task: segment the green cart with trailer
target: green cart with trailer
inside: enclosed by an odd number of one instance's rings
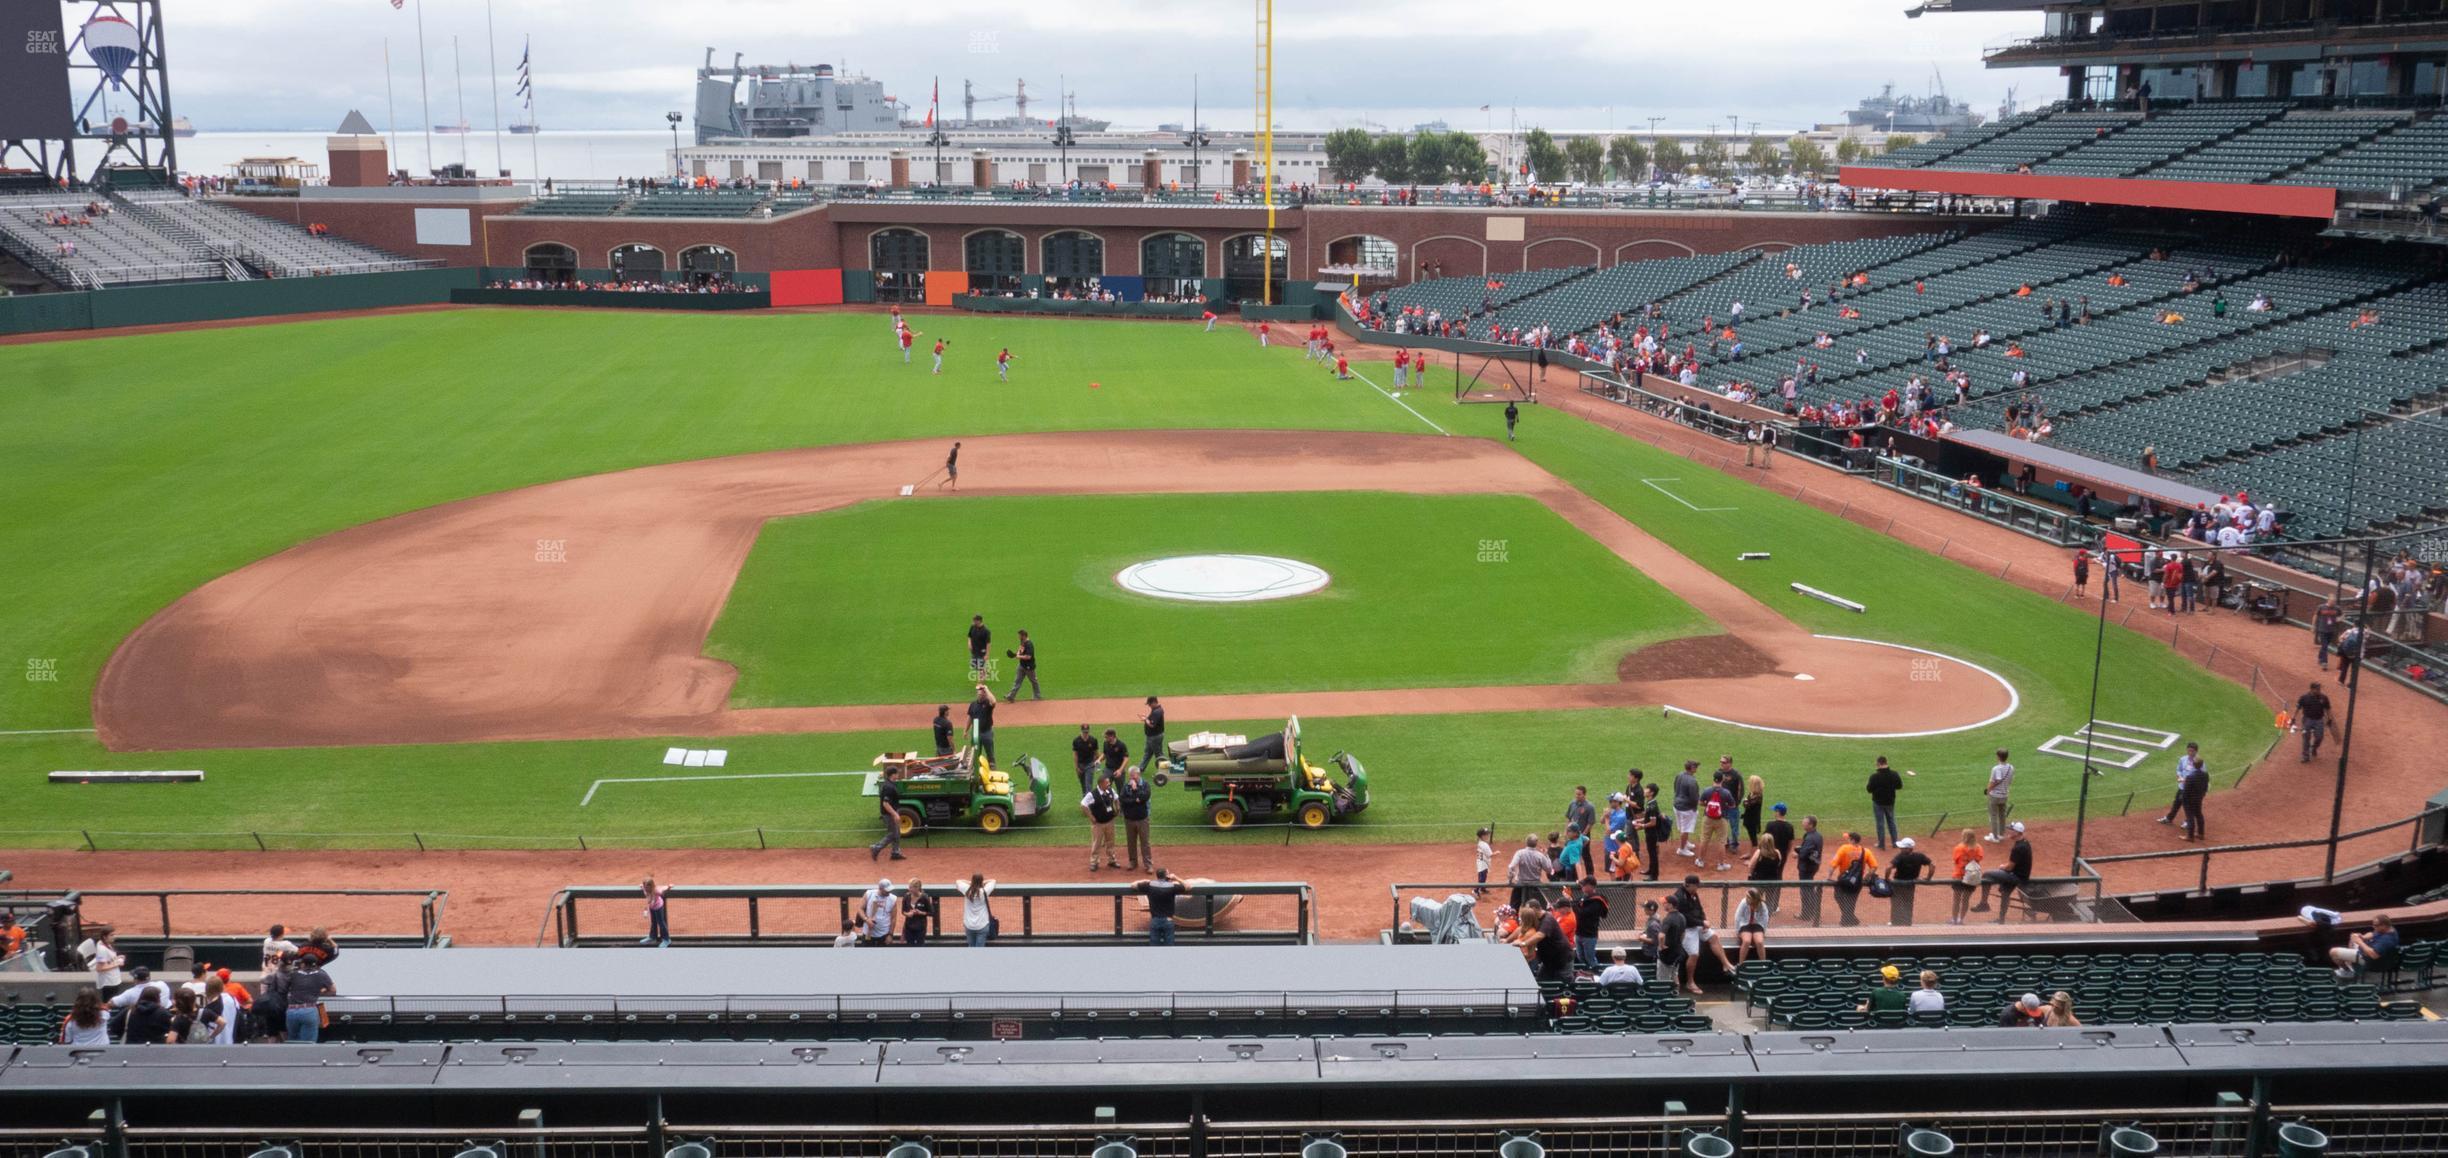
[[[1023,754],[1014,768],[996,768],[976,745],[949,756],[928,756],[913,752],[880,754],[873,762],[880,772],[866,780],[864,795],[876,796],[876,781],[882,774],[895,774],[900,793],[900,831],[905,837],[927,827],[947,827],[967,822],[988,835],[1003,833],[1014,821],[1042,816],[1050,802],[1048,770],[1042,762]],[[1024,774],[1024,781],[1016,784],[1014,772]]]
[[[1343,773],[1339,782],[1328,769],[1306,761],[1300,746],[1300,720],[1293,716],[1281,732],[1238,744],[1198,738],[1173,742],[1149,777],[1158,787],[1177,781],[1201,793],[1208,821],[1220,831],[1282,815],[1303,828],[1316,829],[1365,810],[1370,800],[1366,771],[1355,757],[1339,750],[1328,762]]]

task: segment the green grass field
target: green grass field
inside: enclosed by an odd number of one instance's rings
[[[717,317],[470,310],[0,347],[0,451],[16,469],[0,539],[0,655],[54,679],[0,680],[0,732],[87,727],[93,677],[118,641],[169,601],[220,574],[325,532],[442,501],[624,467],[802,445],[1027,431],[1108,428],[1262,428],[1428,432],[1423,422],[1359,383],[1333,383],[1294,350],[1261,351],[1237,330],[1204,335],[1193,326],[983,317],[922,317],[920,329],[954,336],[956,357],[943,379],[899,364],[880,315]],[[1989,748],[2012,747],[2027,771],[2018,798],[2033,816],[2070,814],[2076,766],[2029,750],[2080,722],[2090,687],[2092,618],[1733,478],[1559,414],[1528,407],[1519,451],[1810,628],[1932,647],[1994,668],[2021,688],[2023,712],[1992,730],[1904,741],[1815,741],[1620,710],[1310,721],[1311,742],[1363,755],[1378,802],[1357,821],[1302,840],[1462,840],[1478,822],[1551,828],[1570,783],[1615,784],[1630,764],[1655,770],[1729,751],[1799,809],[1859,818],[1861,778],[1877,753],[1918,770],[1900,810],[1927,818],[1974,809]],[[431,845],[754,844],[861,842],[867,805],[838,779],[606,786],[579,805],[597,779],[656,775],[666,742],[728,746],[732,772],[849,770],[923,735],[917,719],[889,734],[112,754],[85,734],[0,735],[0,794],[15,803],[16,844],[119,847],[250,847],[266,843],[411,848],[413,830]],[[2136,635],[2110,629],[2100,713],[2199,739],[2223,781],[2269,744],[2268,718],[2253,697]],[[1401,597],[1424,631],[1475,631],[1516,604],[1417,589]],[[207,784],[151,787],[47,786],[49,769],[205,768]],[[751,648],[742,697],[823,699],[840,677],[759,662]],[[890,614],[951,640],[973,608],[1015,628],[1034,608],[968,605],[993,593],[983,584],[951,609],[894,605]],[[1423,393],[1410,401],[1460,437],[1501,437],[1496,407],[1454,407]],[[2167,762],[2155,760],[2099,786],[2112,801],[2165,789]],[[1798,579],[1869,603],[1860,617],[1788,594]],[[1006,727],[1002,749],[1060,753],[1062,734]],[[1523,560],[1518,534],[1510,581],[1557,599],[1559,582]],[[1048,668],[1097,661],[1047,627]],[[1014,383],[994,383],[989,351],[1008,343],[1022,359]],[[1006,840],[1069,841],[1077,818],[1061,817]],[[1195,823],[1195,796],[1160,797],[1160,823]],[[1586,656],[1552,651],[1505,662],[1566,672]],[[967,501],[893,506],[918,518],[989,508]],[[1667,476],[1693,505],[1736,512],[1694,512],[1639,481]],[[1093,550],[1054,563],[1048,590],[1100,556]],[[1179,721],[1179,725],[1262,731],[1280,721]],[[782,631],[791,608],[742,608]],[[1067,638],[1087,611],[1047,610]],[[1771,563],[1735,564],[1735,553],[1771,548]],[[1638,637],[1615,623],[1582,639]]]
[[[964,636],[970,614],[983,614],[996,633],[998,668],[1017,628],[1030,630],[1055,697],[1128,696],[1193,689],[1208,693],[1584,682],[1610,680],[1620,657],[1652,641],[1717,631],[1707,619],[1533,500],[1515,497],[1330,493],[1199,496],[1081,496],[880,503],[767,524],[711,635],[708,652],[739,667],[736,706],[913,702],[966,695]],[[1272,554],[1315,564],[1333,576],[1328,589],[1304,597],[1244,604],[1189,604],[1125,592],[1113,577],[1132,562],[1200,551]],[[952,543],[975,567],[908,567],[907,560],[940,557]],[[1502,558],[1482,558],[1481,541],[1503,540]]]

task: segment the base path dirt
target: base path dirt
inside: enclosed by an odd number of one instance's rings
[[[709,632],[765,520],[895,497],[903,485],[920,484],[917,502],[955,494],[930,484],[949,440],[799,450],[688,462],[574,479],[429,508],[330,534],[223,576],[178,600],[127,638],[101,674],[94,701],[98,735],[120,750],[415,743],[914,728],[933,708],[922,704],[734,710],[726,706],[736,670],[701,654]],[[1941,682],[1911,678],[1931,656],[1888,645],[1814,635],[1497,442],[1424,436],[1223,431],[997,436],[964,441],[961,495],[1278,492],[1380,490],[1422,494],[1509,493],[1535,498],[1725,628],[1740,665],[1695,664],[1681,672],[1636,664],[1637,682],[1595,685],[1419,689],[1169,697],[1177,716],[1217,718],[1407,714],[1651,705],[1752,726],[1858,735],[1974,728],[2011,710],[2014,691],[1986,671],[1941,657],[1960,677]],[[1007,707],[1015,725],[1129,713],[1121,702],[1049,701]]]

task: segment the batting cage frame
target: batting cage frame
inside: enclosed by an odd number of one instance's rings
[[[1458,404],[1482,404],[1537,403],[1537,368],[1524,357],[1499,353],[1478,353],[1457,351],[1454,355],[1453,401]]]

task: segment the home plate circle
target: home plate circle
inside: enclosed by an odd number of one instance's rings
[[[1295,560],[1269,556],[1237,554],[1200,554],[1157,559],[1133,564],[1116,574],[1116,582],[1126,590],[1152,597],[1184,601],[1226,603],[1282,599],[1314,592],[1327,586],[1331,577],[1323,569]]]

